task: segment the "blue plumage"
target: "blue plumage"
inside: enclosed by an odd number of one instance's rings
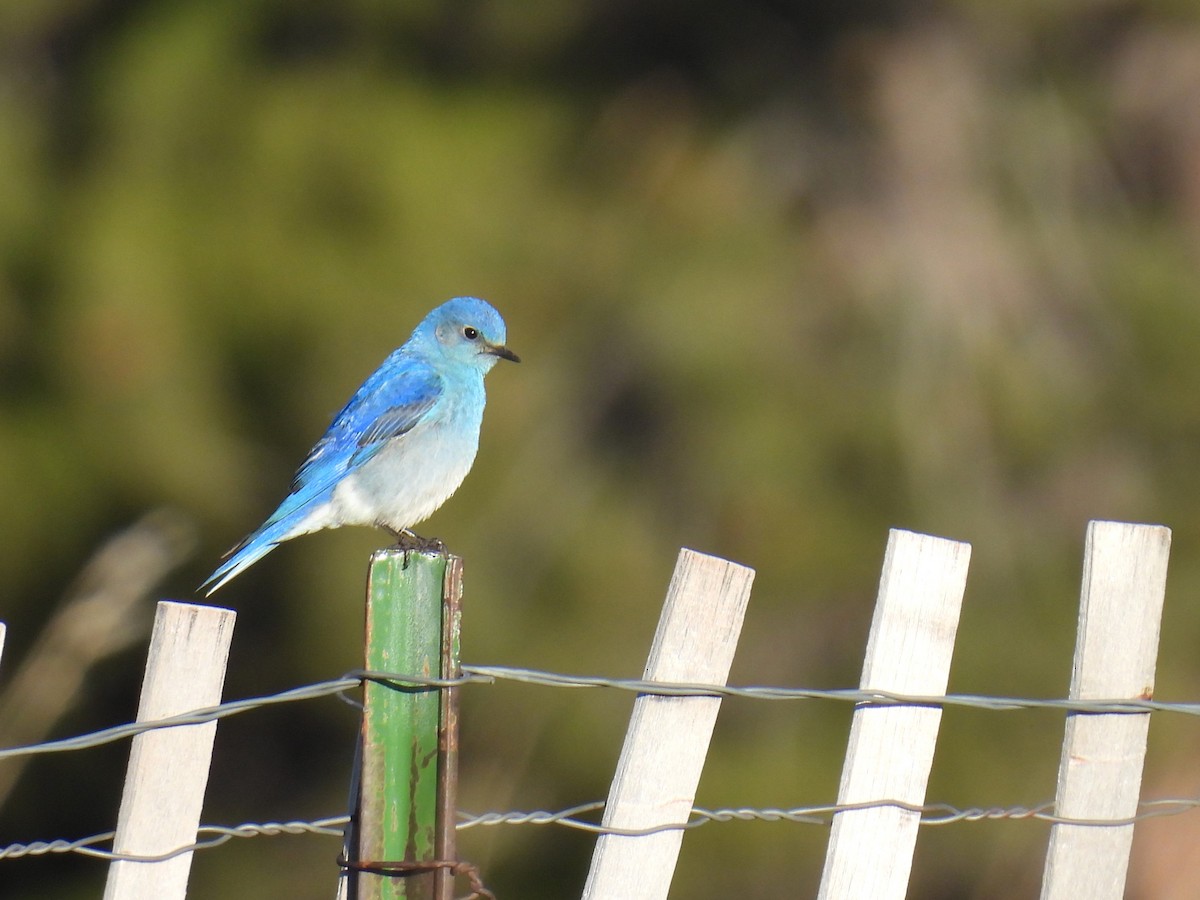
[[[458,488],[474,461],[485,402],[483,377],[499,359],[520,360],[505,347],[506,325],[494,308],[479,298],[458,296],[431,311],[404,345],[392,353],[355,393],[310,452],[293,479],[290,493],[262,526],[237,545],[201,587],[212,593],[283,541],[321,529],[346,525],[376,525],[399,535],[430,516]]]

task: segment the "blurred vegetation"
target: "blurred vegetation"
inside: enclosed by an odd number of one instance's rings
[[[203,549],[165,592],[187,598],[224,550],[275,507],[299,461],[344,399],[437,301],[467,292],[492,300],[525,364],[494,372],[479,461],[463,488],[427,526],[467,560],[467,659],[615,676],[639,674],[677,547],[687,545],[754,565],[759,573],[733,681],[840,687],[856,684],[887,528],[904,527],[971,541],[975,549],[951,690],[1061,696],[1069,679],[1083,530],[1089,517],[1162,522],[1176,529],[1157,695],[1199,698],[1200,568],[1200,13],[1192,3],[1086,0],[1002,4],[876,0],[860,3],[341,2],[256,0],[5,0],[0,20],[0,615],[10,626],[5,673],[17,665],[93,547],[152,507],[170,505],[196,521]],[[215,597],[241,610],[226,693],[246,697],[336,675],[359,664],[364,564],[383,535],[348,529],[287,544]],[[628,696],[503,686],[465,696],[462,806],[468,810],[555,808],[604,797],[630,707]],[[312,818],[343,810],[355,721],[351,708],[333,701],[242,716],[221,725],[206,822]],[[702,806],[819,804],[834,799],[849,709],[727,702],[698,797]],[[1053,797],[1062,719],[1049,714],[954,711],[946,713],[929,798],[965,806],[1033,804]],[[674,897],[810,896],[817,884],[827,831],[797,824],[710,824],[685,840]],[[1039,880],[1047,830],[1032,822],[927,828],[917,848],[913,897],[1030,897]],[[112,827],[126,752],[123,746],[33,761],[0,818],[0,841],[80,836]],[[315,837],[241,841],[195,859],[194,897],[331,897],[337,842]],[[498,828],[464,833],[462,850],[502,898],[577,897],[593,841],[556,829]],[[93,860],[3,862],[2,898],[94,897],[105,873]],[[142,650],[106,663],[60,733],[87,731],[133,716]],[[1160,716],[1152,729],[1146,793],[1195,793],[1195,726]],[[1150,849],[1194,844],[1186,817],[1140,829],[1130,896],[1165,897]],[[1192,853],[1168,854],[1174,883],[1200,884]]]

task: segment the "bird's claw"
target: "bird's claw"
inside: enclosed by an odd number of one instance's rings
[[[440,539],[435,537],[431,538],[423,537],[407,530],[392,532],[397,540],[396,547],[404,552],[406,566],[408,553],[414,553],[444,555],[448,553],[446,546]]]

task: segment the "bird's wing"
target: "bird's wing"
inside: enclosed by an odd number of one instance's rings
[[[412,398],[403,404],[391,407],[377,417],[359,437],[357,441],[359,452],[393,438],[398,437],[411,430],[432,407],[440,393],[440,384],[436,391],[422,392],[420,396]]]
[[[386,363],[365,383],[338,414],[324,436],[313,448],[296,473],[291,486],[292,494],[302,493],[314,496],[369,459],[389,439],[401,436],[418,424],[437,402],[444,390],[441,378],[427,365],[405,360],[409,364],[390,367]]]

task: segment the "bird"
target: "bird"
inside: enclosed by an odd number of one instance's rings
[[[470,470],[476,456],[485,401],[484,377],[499,360],[521,361],[506,345],[506,325],[500,314],[485,300],[468,295],[447,300],[427,314],[404,344],[390,354],[341,409],[295,473],[287,496],[263,524],[231,549],[200,588],[207,597],[285,541],[326,528],[354,525],[378,526],[392,533],[404,548],[427,549],[410,528],[424,521],[456,491]]]

